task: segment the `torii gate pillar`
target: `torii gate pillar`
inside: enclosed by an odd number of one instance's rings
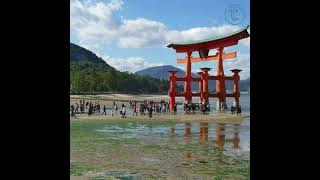
[[[219,111],[224,109],[222,109],[225,105],[226,107],[226,96],[225,83],[225,79],[223,67],[223,61],[222,57],[223,53],[223,47],[219,47],[218,49],[217,47],[218,52],[217,71],[218,80],[216,80],[216,85],[217,103],[216,110]]]
[[[234,101],[233,105],[237,108],[239,108],[239,81],[240,79],[239,72],[243,71],[238,69],[234,69],[230,71],[234,72],[233,73],[234,85]]]
[[[203,87],[203,102],[206,104],[210,103],[209,102],[208,85],[208,76],[209,78],[208,70],[209,72],[211,68],[201,68],[201,69],[203,73],[202,77]]]
[[[203,98],[203,72],[199,72],[196,74],[198,74],[200,78],[199,85],[199,90],[200,94],[199,103],[203,103],[204,99]]]
[[[176,77],[175,75],[177,71],[171,70],[173,71],[168,71],[170,74],[170,78],[169,76],[170,82],[170,89],[169,93],[170,101],[170,110],[172,111],[174,110],[175,100],[175,85]]]
[[[190,104],[192,103],[192,98],[191,85],[192,81],[190,80],[192,80],[191,73],[191,56],[192,52],[188,51],[190,52],[187,52],[187,59],[186,68],[185,85],[184,89],[185,91],[185,103]]]

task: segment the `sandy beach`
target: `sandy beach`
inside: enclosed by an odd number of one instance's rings
[[[71,118],[70,117],[71,121],[92,120],[120,120],[118,121],[127,120],[157,120],[161,121],[162,120],[171,120],[183,122],[204,122],[225,123],[239,123],[251,116],[244,114],[241,116],[233,115],[229,113],[206,114],[202,114],[198,113],[194,114],[190,113],[191,114],[185,114],[181,113],[176,115],[167,113],[169,114],[153,114],[152,118],[150,118],[146,115],[141,116],[137,116],[127,115],[127,118],[121,118],[120,115],[114,115],[113,117],[110,115],[95,115],[89,116],[86,114],[77,114],[77,118]]]

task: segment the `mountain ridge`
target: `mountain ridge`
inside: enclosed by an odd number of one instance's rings
[[[151,77],[161,79],[165,79],[167,80],[169,75],[168,71],[171,70],[176,70],[178,71],[176,74],[177,77],[184,77],[186,72],[181,69],[170,65],[164,65],[162,66],[156,66],[147,68],[136,72],[135,74],[145,76],[147,75]],[[239,87],[240,91],[248,91],[248,90],[250,86],[250,76],[248,79],[242,80],[239,81]],[[215,89],[215,87],[216,81],[210,80],[208,85],[209,91],[214,91]],[[232,90],[233,88],[233,82],[231,81],[226,81],[226,89],[228,90]],[[192,82],[192,91],[198,91],[199,89],[199,87],[198,82]],[[192,77],[198,77],[198,75],[194,73],[192,73]],[[176,84],[183,85],[183,82],[179,82]]]
[[[77,93],[82,92],[86,93],[90,92],[129,93],[135,94],[144,93],[152,93],[167,94],[169,87],[169,80],[161,80],[154,78],[145,76],[141,76],[137,75],[127,72],[121,72],[106,63],[103,59],[99,57],[94,53],[80,46],[74,44],[70,42],[70,92],[73,92]]]

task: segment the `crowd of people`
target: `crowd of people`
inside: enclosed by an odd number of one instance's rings
[[[162,101],[159,103],[154,103],[153,101],[145,100],[142,103],[138,104],[137,101],[129,101],[130,108],[132,109],[133,115],[134,116],[138,116],[139,111],[140,112],[140,116],[144,116],[147,115],[151,118],[153,114],[153,113],[158,114],[170,113],[170,111],[169,102]],[[76,105],[72,104],[70,107],[70,115],[72,118],[76,118],[76,114],[84,113],[86,109],[87,110],[88,116],[93,116],[91,115],[96,114],[107,115],[107,110],[106,105],[103,105],[102,112],[101,114],[101,105],[99,104],[99,100],[93,101],[95,102],[89,101],[85,102],[84,100],[80,100],[79,105],[76,101]],[[120,109],[118,105],[114,100],[112,108],[111,106],[110,113],[112,117],[117,114],[119,110],[119,115],[123,118],[127,118],[127,113],[126,106],[122,103]],[[177,107],[175,104],[174,109],[174,113],[175,115],[177,111]]]
[[[138,104],[138,102],[134,100],[135,101],[129,101],[129,105],[132,110],[132,116],[138,116],[139,112],[141,117],[147,115],[151,118],[155,113],[156,115],[170,113],[170,102],[161,101],[160,103],[156,103],[151,100],[145,100]],[[84,100],[80,100],[79,105],[76,101],[75,106],[73,103],[70,107],[70,115],[72,118],[76,118],[76,114],[83,113],[87,110],[88,117],[96,114],[103,115],[107,115],[107,109],[106,105],[103,105],[101,113],[101,106],[98,99],[94,102],[90,101],[85,102]],[[210,103],[198,103],[186,104],[186,102],[183,106],[183,110],[188,113],[192,111],[194,114],[196,110],[200,110],[203,114],[210,111]],[[117,103],[114,101],[110,111],[111,116],[117,115],[119,109],[119,115],[123,118],[127,118],[127,111],[126,106],[122,103],[120,109]],[[241,106],[237,107],[231,105],[231,114],[236,114],[241,116]],[[173,108],[173,113],[176,114],[177,112],[177,105],[175,104]]]
[[[169,102],[161,101],[160,103],[156,103],[151,100],[144,100],[139,106],[139,110],[140,116],[143,116],[147,114],[151,119],[153,113],[157,114],[161,114],[170,113],[170,109]],[[138,105],[137,101],[130,101],[129,103],[131,106],[133,110],[133,116],[138,116]],[[177,110],[177,108],[175,104],[173,113],[176,114]]]
[[[210,104],[208,103],[194,103],[190,104],[184,103],[183,108],[186,113],[188,113],[192,111],[194,114],[196,110],[200,110],[204,115],[205,112],[209,112],[210,110]]]

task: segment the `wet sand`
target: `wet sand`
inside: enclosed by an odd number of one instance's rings
[[[70,176],[70,180],[89,180],[89,177],[81,176]]]
[[[71,118],[70,117],[71,121],[90,120],[120,120],[118,121],[125,120],[160,120],[158,121],[165,120],[173,120],[183,122],[206,122],[227,123],[239,123],[251,116],[243,114],[242,116],[232,115],[230,113],[226,113],[206,114],[202,114],[198,113],[194,114],[190,113],[191,114],[176,114],[178,115],[170,114],[153,114],[152,118],[150,118],[146,115],[142,116],[137,116],[127,115],[127,118],[121,118],[120,115],[116,115],[112,117],[111,115],[95,115],[89,116],[86,114],[77,114],[77,118]]]
[[[69,179],[90,179],[94,177],[100,177],[96,179],[112,179],[107,176],[116,176],[113,172],[119,172],[128,179],[132,175],[138,176],[140,173],[147,179],[231,179],[238,179],[236,180],[248,179],[250,170],[249,161],[250,158],[249,153],[250,149],[248,137],[249,137],[248,131],[249,125],[244,120],[242,124],[234,123],[226,124],[222,126],[215,123],[195,123],[191,121],[187,123],[160,121],[154,119],[148,120],[136,121],[126,118],[118,121],[98,120],[72,120],[71,125],[72,130],[71,135],[71,159],[70,161],[73,166],[72,170],[73,176]]]
[[[80,167],[81,174],[71,174],[70,179],[75,180],[84,180],[99,176],[103,173],[115,170],[133,172],[144,172],[149,178],[155,175],[159,175],[151,179],[159,179],[158,176],[167,177],[163,179],[177,179],[174,177],[185,177],[181,175],[188,175],[188,177],[199,177],[212,179],[218,174],[230,173],[222,176],[227,179],[247,179],[248,164],[245,159],[238,162],[237,157],[229,157],[224,160],[224,164],[219,165],[215,148],[216,144],[215,137],[211,137],[213,130],[208,138],[212,140],[207,141],[205,146],[197,130],[187,137],[179,135],[170,134],[170,126],[165,123],[178,123],[182,122],[191,123],[197,122],[204,123],[216,123],[237,124],[244,122],[250,121],[250,114],[243,113],[242,116],[232,115],[230,111],[224,112],[218,112],[214,110],[208,114],[203,114],[200,112],[185,114],[180,106],[176,115],[170,113],[162,114],[154,113],[151,119],[147,115],[141,116],[139,112],[137,116],[132,116],[132,111],[129,105],[129,101],[137,100],[135,101],[152,100],[157,103],[162,100],[169,101],[168,95],[138,95],[116,94],[108,95],[70,95],[70,103],[74,104],[82,99],[86,101],[92,101],[99,100],[101,107],[106,104],[107,110],[107,115],[103,115],[95,114],[88,117],[87,110],[82,114],[76,114],[77,118],[70,118],[71,124],[76,125],[71,134],[72,139],[71,148],[71,161]],[[120,124],[135,124],[138,120],[142,124],[152,123],[154,128],[167,128],[168,134],[165,133],[160,136],[152,133],[142,137],[143,133],[138,131],[140,127],[126,127],[127,131],[113,131],[102,133],[98,133],[94,131],[97,127],[90,124],[101,124],[100,129],[108,127],[114,128],[115,127],[123,128]],[[127,108],[127,118],[121,118],[119,111],[112,117],[110,113],[112,106],[114,100],[119,106],[123,103]],[[193,143],[189,144],[184,141],[191,137]],[[184,99],[179,97],[175,102],[182,103]],[[138,138],[129,138],[131,135],[139,135]],[[192,157],[186,156],[184,154],[192,152]],[[242,150],[237,149],[229,152],[237,152]],[[230,141],[226,142],[226,148],[228,148]],[[198,102],[197,96],[192,102]],[[136,128],[137,132],[129,133]],[[177,125],[176,133],[180,132]],[[243,168],[246,172],[243,178]],[[235,164],[232,159],[237,159]],[[202,160],[205,160],[205,164],[202,164]],[[233,170],[232,173],[228,171],[229,169]],[[81,127],[86,127],[84,131]],[[117,179],[108,177],[107,179]],[[182,128],[180,133],[184,132]]]

